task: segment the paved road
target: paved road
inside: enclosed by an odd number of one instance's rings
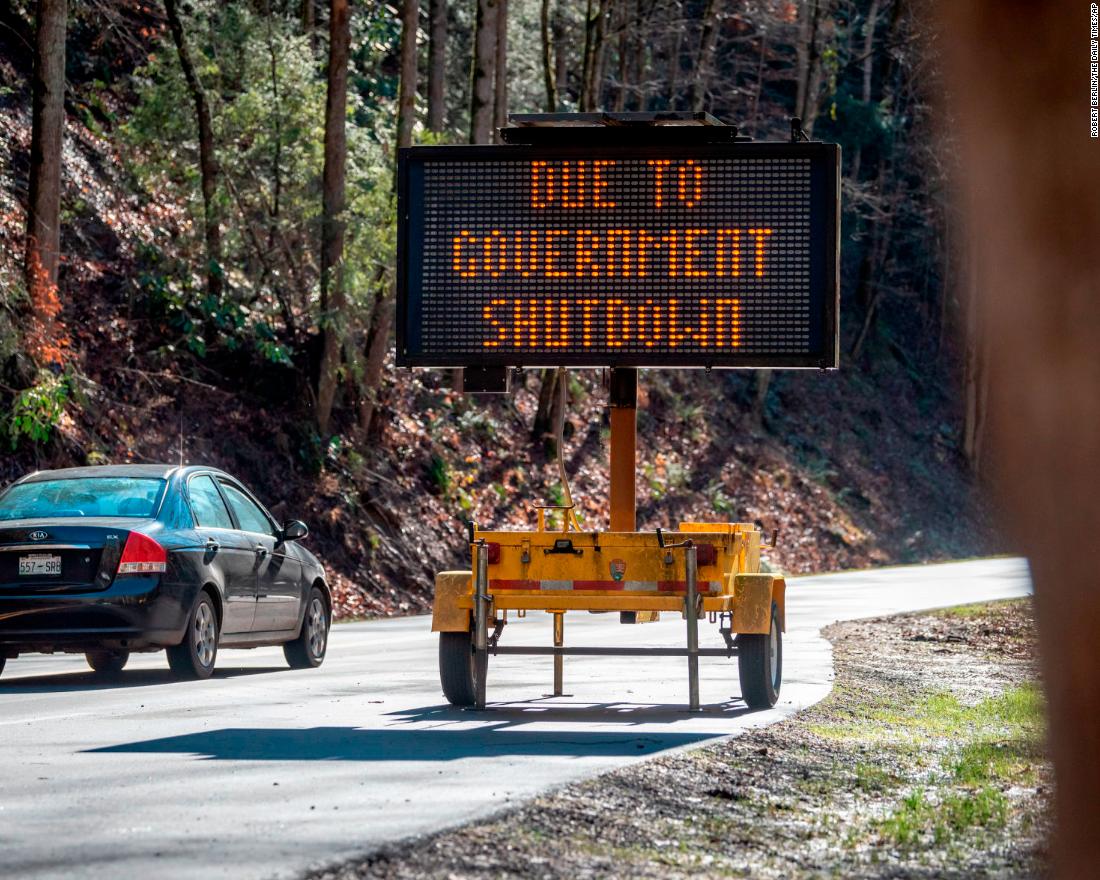
[[[832,675],[830,647],[818,631],[832,621],[1021,595],[1030,589],[1026,565],[1018,560],[1002,559],[802,578],[790,583],[782,701],[772,712],[747,713],[738,697],[735,662],[711,658],[701,660],[703,712],[686,713],[686,661],[679,658],[566,658],[566,697],[550,700],[551,659],[511,657],[490,661],[489,712],[458,712],[443,705],[436,675],[436,642],[424,617],[336,627],[326,663],[320,670],[288,671],[278,649],[223,652],[214,681],[181,683],[170,680],[162,655],[136,656],[117,684],[97,682],[80,658],[28,656],[9,663],[0,683],[0,875],[68,878],[293,877],[306,868],[362,853],[382,843],[475,819],[563,782],[632,762],[666,749],[685,747],[774,722],[826,696]],[[566,616],[567,644],[615,644],[632,637],[651,645],[682,645],[684,625],[678,617],[635,628],[621,627],[610,614]],[[542,614],[508,626],[509,643],[550,643],[550,617]],[[704,626],[702,645],[720,644],[714,627]]]

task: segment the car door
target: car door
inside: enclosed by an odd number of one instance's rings
[[[256,552],[258,588],[254,631],[275,631],[292,629],[297,625],[301,599],[301,566],[296,557],[288,554],[287,544],[278,537],[276,525],[253,498],[241,487],[230,480],[222,479],[220,484],[239,527]]]
[[[196,474],[187,481],[187,497],[198,532],[203,541],[204,565],[214,570],[223,586],[224,601],[222,632],[228,634],[249,632],[253,626],[256,606],[257,582],[254,570],[256,555],[253,547],[236,527],[222,494],[212,476],[208,474]]]

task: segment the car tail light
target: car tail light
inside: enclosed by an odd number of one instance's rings
[[[500,562],[501,546],[498,542],[487,542],[487,560],[488,564],[497,564]]]
[[[127,539],[119,564],[118,575],[166,572],[167,553],[164,547],[153,539],[137,531],[131,531]]]

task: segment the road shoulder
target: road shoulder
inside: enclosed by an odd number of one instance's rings
[[[1042,753],[1043,736],[1030,599],[834,625],[824,632],[833,645],[837,678],[830,697],[792,718],[714,745],[663,756],[566,787],[484,822],[389,847],[365,859],[310,875],[312,879],[451,877],[717,876],[792,877],[1032,877],[1042,872],[1049,813],[1050,772]]]

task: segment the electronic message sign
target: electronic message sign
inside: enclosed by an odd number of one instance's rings
[[[421,147],[402,150],[399,163],[398,320],[397,364],[408,366],[531,366],[836,367],[837,359],[839,147],[820,143],[744,143],[643,146],[634,147]]]

